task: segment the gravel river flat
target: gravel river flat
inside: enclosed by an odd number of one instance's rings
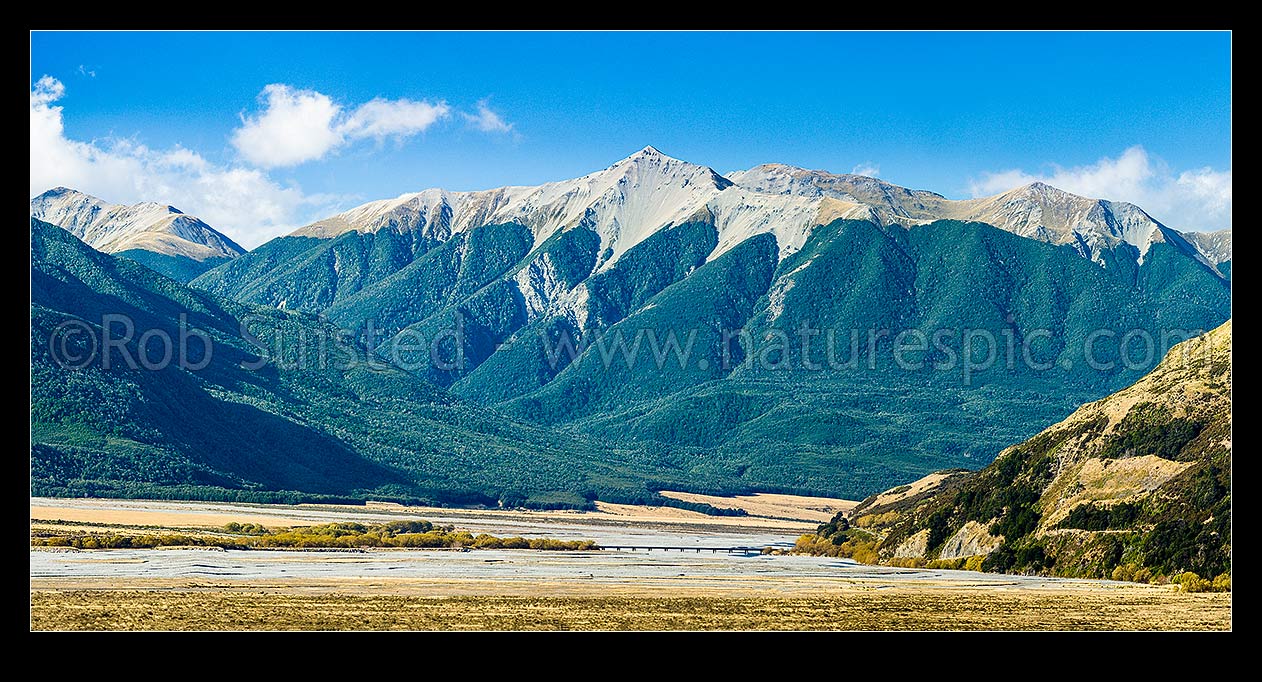
[[[706,547],[785,547],[812,525],[801,521],[672,515],[431,509],[427,510],[330,506],[233,505],[221,503],[32,499],[32,523],[127,524],[181,528],[214,527],[233,519],[277,526],[352,520],[372,522],[419,517],[478,533],[595,540],[598,544],[688,548],[684,551],[409,550],[265,551],[182,549],[68,551],[33,547],[29,555],[33,629],[1026,629],[1220,629],[1232,627],[1230,594],[1180,594],[1169,586],[862,565],[848,560],[820,557],[711,552]]]

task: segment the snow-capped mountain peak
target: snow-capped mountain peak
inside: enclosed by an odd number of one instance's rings
[[[666,155],[652,145],[646,145],[645,147],[613,165],[615,166],[624,164],[630,162],[635,162],[642,159],[660,159],[679,162],[683,161]]]
[[[647,146],[641,150],[611,165],[606,171],[595,173],[584,177],[591,177],[613,172],[618,178],[626,178],[635,183],[641,179],[663,179],[668,182],[675,179],[682,179],[684,183],[701,182],[713,184],[715,188],[721,190],[733,184],[732,180],[727,179],[711,168],[694,164],[666,155],[652,146]]]
[[[1026,193],[1036,194],[1043,193],[1050,193],[1069,194],[1055,187],[1041,181],[1036,180],[1017,189]]]
[[[558,231],[581,226],[600,234],[602,252],[608,251],[607,265],[652,233],[668,225],[686,222],[733,183],[711,168],[683,161],[648,146],[604,169],[574,179],[535,186],[513,186],[481,191],[459,192],[432,189],[387,200],[367,203],[295,231],[294,236],[332,237],[347,231],[373,232],[387,228],[402,231],[416,231],[441,240],[455,233],[494,223],[517,223],[530,228],[539,244]]]
[[[601,239],[599,268],[610,268],[625,252],[658,230],[692,221],[711,222],[720,235],[712,259],[754,234],[769,232],[775,234],[782,258],[800,248],[813,226],[839,218],[859,218],[889,223],[885,209],[850,200],[766,193],[739,186],[710,167],[674,158],[649,145],[603,169],[573,179],[534,186],[513,186],[475,192],[454,192],[432,189],[383,201],[370,202],[298,230],[292,235],[329,238],[348,231],[373,232],[383,229],[414,231],[442,240],[453,234],[493,223],[517,223],[530,228],[538,245],[560,230],[582,228],[596,232]]]
[[[1232,228],[1228,228],[1213,232],[1192,232],[1183,234],[1211,263],[1221,264],[1232,260]]]
[[[799,250],[813,227],[842,217],[911,226],[942,219],[981,221],[1028,238],[1072,246],[1086,257],[1100,261],[1103,251],[1124,243],[1135,247],[1141,261],[1153,242],[1167,242],[1203,261],[1196,245],[1131,204],[1080,197],[1038,181],[991,197],[955,201],[930,191],[908,189],[874,177],[806,169],[774,163],[721,175],[711,168],[669,156],[652,146],[647,146],[605,168],[576,178],[534,186],[513,186],[473,192],[454,192],[432,189],[365,204],[297,230],[293,235],[327,238],[349,231],[374,232],[381,229],[416,231],[438,240],[488,224],[513,222],[530,228],[538,245],[560,230],[582,227],[595,231],[601,238],[601,268],[609,267],[625,252],[662,228],[698,220],[712,223],[720,235],[713,258],[755,233],[774,233],[782,257]]]
[[[912,221],[935,220],[937,204],[945,199],[940,195],[929,191],[907,189],[873,177],[853,174],[836,174],[821,170],[809,170],[783,164],[764,164],[747,170],[729,173],[726,177],[741,186],[758,192],[809,197],[829,197],[849,202],[868,205]]]
[[[938,219],[952,219],[984,222],[1022,236],[1052,243],[1070,245],[1086,257],[1100,262],[1104,250],[1124,243],[1136,248],[1141,263],[1152,243],[1167,242],[1212,266],[1195,244],[1201,243],[1163,225],[1134,204],[1082,197],[1038,181],[989,197],[955,201],[929,191],[907,189],[879,179],[849,174],[838,174],[778,164],[766,164],[746,170],[730,173],[726,176],[741,186],[761,192],[809,197],[826,197],[881,208],[891,221],[908,226]]]
[[[1072,245],[1085,257],[1100,261],[1102,251],[1120,244],[1127,244],[1136,248],[1141,263],[1153,243],[1168,242],[1179,248],[1187,247],[1187,241],[1138,207],[1129,203],[1082,197],[1041,182],[1035,182],[991,197],[959,202],[950,202],[944,216],[985,222],[1020,235],[1053,243]],[[1199,255],[1193,247],[1189,247],[1193,255]]]
[[[64,187],[57,187],[31,199],[30,216],[62,227],[98,250],[113,253],[137,249],[169,256],[181,256],[200,262],[212,258],[233,258],[245,252],[240,246],[199,219],[169,205],[153,202],[143,202],[131,205],[115,205],[88,194]]]

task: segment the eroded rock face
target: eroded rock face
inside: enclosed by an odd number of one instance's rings
[[[1000,545],[1003,540],[990,534],[987,527],[975,521],[969,521],[945,542],[938,558],[947,559],[953,559],[988,554]]]
[[[894,556],[900,558],[913,558],[924,557],[927,550],[929,531],[926,529],[918,532],[911,536],[906,540],[895,550]]]

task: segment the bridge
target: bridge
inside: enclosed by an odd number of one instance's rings
[[[703,552],[737,554],[762,554],[763,547],[747,546],[725,547],[713,547],[693,546],[689,547],[679,546],[618,545],[609,545],[601,544],[601,550],[626,551],[640,551],[649,552],[656,551],[669,552],[673,551],[684,552],[694,552],[699,553]]]

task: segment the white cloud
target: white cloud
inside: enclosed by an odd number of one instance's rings
[[[92,78],[96,78],[96,71],[91,69],[87,69],[84,65],[80,64],[78,68],[78,73],[85,76]]]
[[[1232,192],[1232,171],[1216,171],[1208,166],[1199,169],[1183,171],[1176,180],[1180,193],[1193,197],[1210,215],[1225,216],[1227,226],[1231,226]]]
[[[1048,172],[1035,174],[1016,169],[983,174],[981,178],[969,184],[974,197],[991,195],[1033,182],[1040,181],[1082,196],[1135,203],[1161,222],[1178,229],[1202,231],[1231,227],[1231,202],[1232,170],[1219,171],[1209,167],[1174,172],[1164,161],[1148,154],[1142,146],[1133,146],[1115,158],[1102,158],[1094,164],[1067,168],[1052,164]]]
[[[405,99],[391,100],[378,97],[349,111],[328,96],[313,90],[296,89],[284,84],[269,84],[259,96],[264,111],[254,116],[242,115],[242,125],[234,131],[231,141],[243,159],[262,168],[287,167],[323,158],[326,154],[355,140],[370,138],[380,141],[386,138],[404,139],[421,132],[450,115],[450,106],[441,101],[435,103]]]
[[[234,131],[231,142],[245,160],[264,168],[294,165],[320,158],[343,141],[342,133],[334,129],[334,122],[342,108],[324,94],[310,90],[296,90],[284,84],[269,84],[263,90],[259,98],[264,104],[264,111],[256,117],[242,116],[242,126]]]
[[[508,122],[499,114],[491,109],[487,101],[483,100],[478,103],[476,115],[462,111],[462,115],[471,126],[481,131],[491,133],[507,133],[513,130],[514,124]]]
[[[172,168],[183,169],[194,171],[201,171],[209,168],[209,163],[197,153],[182,147],[177,147],[164,153],[161,158],[162,163]]]
[[[148,200],[164,202],[196,215],[248,248],[293,229],[332,207],[333,197],[305,195],[297,186],[283,187],[258,169],[215,165],[196,152],[178,146],[161,152],[126,138],[84,142],[65,137],[62,107],[53,104],[65,94],[64,84],[46,75],[32,87],[30,99],[30,191],[32,197],[55,186],[68,186],[116,203],[131,203]]]
[[[358,139],[404,139],[422,132],[453,114],[453,109],[444,101],[374,99],[353,108],[345,107],[323,93],[272,83],[260,92],[261,112],[245,116],[229,140],[247,166],[214,164],[193,150],[180,147],[157,151],[130,139],[75,140],[65,137],[62,107],[56,104],[66,93],[63,82],[46,75],[33,84],[30,94],[30,188],[32,197],[55,186],[71,187],[119,204],[160,200],[200,217],[249,249],[334,210],[344,197],[305,194],[297,185],[282,186],[267,174],[267,170],[316,160]],[[492,132],[511,131],[512,127],[482,102],[477,115],[465,114],[481,130]],[[86,67],[79,72],[92,76]]]
[[[879,177],[880,171],[879,165],[869,162],[864,162],[859,164],[858,164],[851,170],[851,174],[872,177]]]
[[[30,96],[32,109],[37,105],[48,105],[64,96],[65,89],[63,84],[58,80],[45,74],[32,88]]]
[[[392,100],[377,98],[358,107],[338,128],[339,132],[351,138],[364,138],[371,137],[379,140],[389,137],[404,138],[423,131],[435,123],[449,115],[450,108],[444,101],[434,104],[424,101],[414,101],[406,99]]]

